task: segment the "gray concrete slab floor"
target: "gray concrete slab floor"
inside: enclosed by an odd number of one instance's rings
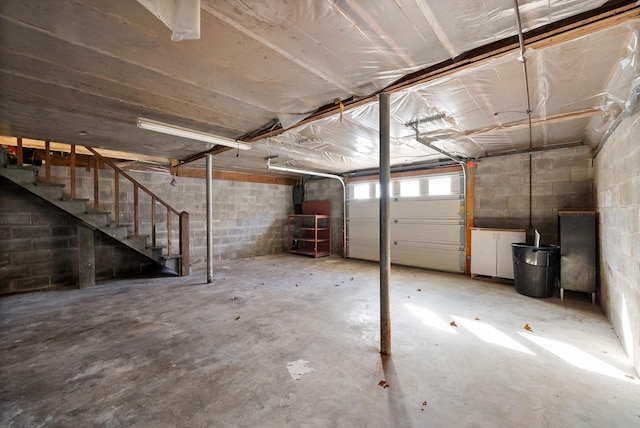
[[[0,425],[10,427],[98,426],[167,427],[640,427],[640,383],[601,309],[591,305],[589,294],[568,295],[566,300],[530,298],[517,294],[511,284],[395,266],[391,270],[392,357],[382,359],[379,353],[379,285],[377,264],[333,258],[311,259],[290,254],[215,263],[215,281],[207,285],[202,271],[185,278],[132,279],[103,282],[92,288],[9,296],[0,299],[0,352],[1,364]]]

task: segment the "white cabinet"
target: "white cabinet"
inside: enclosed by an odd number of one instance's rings
[[[480,275],[512,279],[514,278],[512,256],[512,243],[524,243],[526,239],[525,230],[472,228],[471,231],[471,276]]]

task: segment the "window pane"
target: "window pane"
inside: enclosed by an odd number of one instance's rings
[[[360,184],[354,186],[354,199],[369,199],[370,195],[370,185],[368,184]]]
[[[429,179],[428,184],[428,189],[429,195],[452,195],[451,188],[451,177],[442,177],[440,178],[433,178]]]
[[[376,183],[375,188],[375,196],[376,198],[380,198],[380,184],[378,183]],[[391,197],[393,194],[393,184],[391,181],[389,184],[389,196]]]
[[[413,180],[409,181],[400,181],[400,197],[415,197],[420,195],[420,182],[417,180]]]

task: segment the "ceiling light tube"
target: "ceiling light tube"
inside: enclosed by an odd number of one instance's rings
[[[248,150],[252,147],[248,144],[235,140],[206,133],[199,131],[181,127],[160,122],[144,118],[137,118],[137,126],[142,129],[148,130],[184,138],[192,139],[217,145],[221,145],[242,150]]]

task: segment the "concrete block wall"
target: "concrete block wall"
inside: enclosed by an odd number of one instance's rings
[[[557,214],[559,210],[573,210],[594,209],[593,182],[593,171],[590,148],[584,146],[533,153],[532,158],[532,224],[541,234],[543,243],[557,243]],[[529,222],[529,154],[519,154],[483,159],[476,163],[474,178],[474,227],[527,229]]]
[[[599,214],[599,260],[600,302],[637,371],[640,372],[640,145],[637,138],[640,133],[640,113],[636,113],[622,122],[606,142],[599,154],[595,158],[596,207]]]
[[[77,264],[76,227],[70,216],[47,203],[35,195],[25,192],[19,186],[0,176],[0,192],[2,200],[0,207],[0,293],[3,294],[50,288],[54,286],[70,284],[75,281],[74,274]]]
[[[331,238],[332,242],[331,254],[342,256],[344,254],[343,245],[343,189],[341,183],[335,179],[322,179],[314,179],[306,181],[305,192],[305,201],[316,201],[329,200],[331,203],[331,230],[332,234]]]
[[[221,180],[213,180],[213,187],[213,235],[214,245],[213,260],[224,260],[251,257],[280,253],[286,250],[287,232],[287,216],[293,212],[292,186],[283,185]],[[193,269],[206,267],[206,181],[200,178],[177,177],[177,186],[170,186],[172,175],[156,172],[128,172],[138,181],[178,211],[188,211],[190,218],[190,261]],[[121,177],[119,189],[120,197],[120,222],[133,225],[133,186]],[[100,170],[100,211],[113,212],[113,174],[108,170]],[[93,199],[93,171],[77,169],[77,197]],[[141,191],[139,195],[141,227],[140,234],[151,235],[150,198]],[[166,211],[158,205],[156,211],[158,244],[166,245]],[[69,185],[68,168],[57,167],[52,169],[52,180]],[[173,216],[172,235],[175,239],[172,245],[178,245],[178,216]]]
[[[48,289],[63,286],[76,285],[78,276],[78,251],[77,220],[72,216],[25,190],[3,177],[0,177],[0,195],[2,202],[0,206],[0,294]],[[149,267],[149,260],[107,236],[95,230],[94,241],[96,256],[96,278],[100,279],[118,275],[130,275],[138,273]]]

